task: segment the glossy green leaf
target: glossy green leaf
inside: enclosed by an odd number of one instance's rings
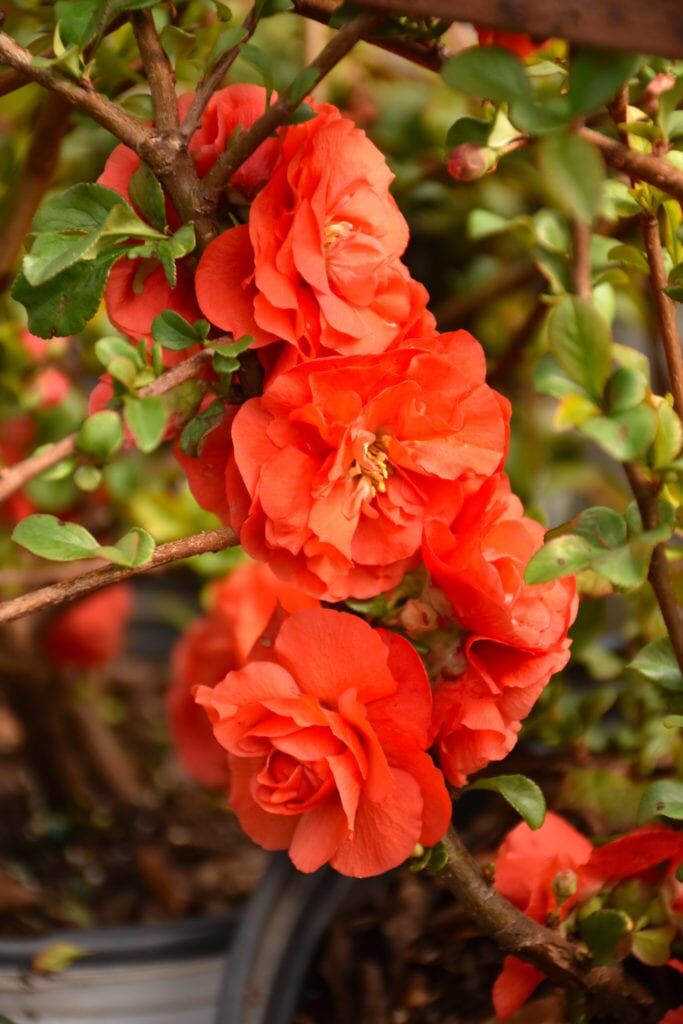
[[[32,286],[21,273],[17,278],[11,292],[13,298],[25,306],[28,314],[28,325],[30,331],[40,337],[68,336],[80,332],[97,311],[103,294],[110,268],[119,256],[118,252],[106,252],[91,260],[76,263],[45,283],[36,287]]]
[[[137,398],[126,396],[124,400],[124,420],[134,437],[140,451],[148,453],[156,449],[163,439],[167,416],[163,400],[156,396],[146,396]]]
[[[553,133],[543,138],[539,144],[538,154],[539,164],[545,186],[549,190],[558,206],[584,224],[591,224],[600,206],[602,185],[605,177],[605,170],[603,162],[595,147],[576,134]]]
[[[541,827],[545,819],[546,807],[544,796],[538,785],[526,776],[519,774],[513,774],[480,779],[469,786],[467,790],[486,790],[496,792],[503,796],[522,817],[533,830]]]
[[[131,198],[142,215],[147,220],[157,229],[162,230],[166,227],[166,207],[164,194],[161,185],[151,170],[145,163],[141,163],[138,169],[131,178],[129,184],[129,190]]]
[[[115,545],[103,547],[100,550],[102,556],[115,563],[124,567],[133,568],[146,564],[150,561],[154,553],[156,545],[150,534],[140,527],[132,527]]]
[[[613,50],[609,51],[589,48],[582,48],[572,55],[568,94],[570,113],[572,117],[585,116],[594,113],[616,94],[622,85],[629,80],[638,68],[639,59],[636,55]]]
[[[640,675],[668,690],[683,692],[683,677],[668,637],[663,637],[649,643],[639,651],[629,664],[628,668],[635,671]]]
[[[560,366],[572,380],[581,385],[591,397],[599,400],[610,373],[612,360],[611,332],[605,320],[587,301],[567,295],[549,314],[547,330],[551,351]]]
[[[152,337],[164,347],[173,351],[180,351],[201,343],[205,340],[209,330],[209,323],[203,319],[191,324],[174,311],[166,310],[155,318],[152,323]]]
[[[63,521],[52,515],[39,513],[26,517],[16,526],[12,534],[12,539],[17,543],[39,557],[56,561],[68,561],[96,557],[99,550],[99,545],[95,538],[83,527],[76,523]]]

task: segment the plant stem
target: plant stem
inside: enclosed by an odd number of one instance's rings
[[[64,459],[74,455],[78,433],[74,432],[24,460],[13,465],[0,469],[0,503],[5,500],[35,477]],[[213,353],[211,349],[204,349],[163,373],[155,380],[138,390],[137,395],[142,397],[163,395],[186,381],[198,376],[210,363]]]
[[[648,1024],[658,1019],[659,1011],[652,996],[639,985],[627,977],[619,967],[593,967],[591,956],[557,933],[526,916],[484,880],[475,862],[451,826],[443,841],[448,854],[448,863],[437,875],[447,886],[484,934],[490,936],[503,951],[534,965],[552,980],[573,991],[584,991],[607,1012],[609,1020],[616,1016],[620,1021],[636,1024]]]
[[[43,101],[34,124],[31,142],[25,161],[17,177],[17,187],[7,207],[8,217],[2,231],[2,247],[0,251],[0,292],[4,292],[13,274],[16,261],[31,225],[36,210],[53,177],[59,158],[62,141],[68,129],[72,109],[64,99],[50,92]]]
[[[657,314],[660,336],[665,355],[676,412],[683,420],[683,352],[677,326],[675,304],[664,291],[668,284],[663,258],[658,221],[655,215],[642,214],[641,219],[641,227],[649,269],[649,274],[653,298]]]
[[[588,301],[592,301],[591,260],[590,251],[591,233],[587,225],[575,219],[572,223],[573,257],[573,272],[574,284],[577,295],[581,298]]]
[[[159,131],[169,131],[178,127],[178,114],[175,84],[175,74],[157,32],[151,11],[147,9],[134,12],[132,18],[133,28],[150,89],[154,112],[154,126]]]
[[[61,581],[0,604],[0,623],[10,622],[35,612],[60,605],[136,575],[147,573],[174,562],[203,553],[220,551],[236,545],[238,541],[232,529],[226,527],[204,532],[160,545],[156,548],[150,561],[142,566],[131,568],[124,568],[113,565],[93,570],[75,578]]]
[[[181,135],[187,143],[201,123],[201,118],[206,107],[213,94],[221,84],[225,76],[239,54],[241,46],[251,38],[258,24],[258,16],[257,5],[254,4],[245,18],[242,26],[246,34],[240,42],[220,57],[198,85],[191,105],[181,125]]]
[[[683,674],[683,619],[678,601],[673,588],[665,543],[660,543],[654,548],[649,569],[649,580],[658,602],[679,667]],[[658,500],[660,487],[658,481],[653,484],[645,477],[641,468],[633,463],[625,463],[624,468],[639,509],[644,529],[654,529],[659,525]]]
[[[679,201],[683,201],[683,172],[679,171],[663,157],[637,152],[621,143],[589,128],[583,127],[578,129],[578,134],[598,149],[608,165],[614,169],[622,171],[658,188]]]
[[[227,150],[218,159],[204,180],[205,192],[216,205],[221,191],[228,183],[235,172],[278,127],[284,124],[304,98],[298,89],[294,88],[292,83],[258,121]],[[320,82],[353,47],[363,36],[368,34],[383,20],[381,16],[370,12],[364,12],[342,27],[306,70],[314,72],[307,86],[307,92]]]

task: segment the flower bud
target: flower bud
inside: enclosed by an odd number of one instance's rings
[[[455,147],[451,152],[447,162],[447,169],[452,178],[458,181],[468,182],[477,180],[494,170],[497,164],[497,156],[491,148],[477,143],[465,142]]]

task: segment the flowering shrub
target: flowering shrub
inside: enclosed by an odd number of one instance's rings
[[[512,1015],[547,977],[585,995],[585,1010],[649,1023],[681,1013],[639,966],[681,971],[681,669],[683,665],[680,563],[683,379],[674,303],[683,301],[683,71],[676,60],[589,48],[566,11],[538,26],[554,38],[497,27],[462,32],[443,19],[363,5],[295,4],[338,29],[316,60],[293,77],[288,2],[257,0],[240,27],[226,26],[225,4],[59,3],[8,12],[6,24],[32,51],[0,32],[0,115],[33,123],[33,89],[12,97],[29,80],[49,90],[30,143],[0,148],[12,189],[0,188],[0,215],[9,222],[0,280],[8,281],[28,237],[0,334],[9,356],[0,363],[0,520],[7,529],[2,622],[43,611],[32,628],[10,632],[22,666],[44,652],[65,680],[115,659],[131,612],[130,575],[176,563],[207,580],[205,612],[189,622],[184,591],[163,613],[187,624],[173,651],[166,705],[172,741],[187,775],[222,792],[247,836],[310,873],[328,863],[341,874],[366,878],[402,864],[440,874],[476,921],[508,953],[492,994],[500,1018]],[[66,785],[45,788],[87,802],[89,764],[116,807],[149,807],[116,744],[117,697],[100,711],[87,687],[64,687],[49,726],[23,725],[32,757],[47,736],[69,751],[71,725],[79,732]],[[480,790],[497,792],[526,820],[502,842],[490,886],[460,842]],[[393,63],[357,62],[347,79],[322,80],[360,39],[413,59],[422,69],[411,81],[391,82]],[[106,565],[64,580],[35,560],[98,559]],[[22,709],[45,706],[44,688],[18,700],[11,677],[6,692]],[[546,810],[544,791],[592,836]],[[651,375],[645,333],[662,338]],[[61,142],[69,132],[58,180],[69,187],[52,190]],[[640,330],[635,350],[622,342]]]

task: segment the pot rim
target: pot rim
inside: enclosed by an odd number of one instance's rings
[[[230,913],[204,917],[185,917],[162,922],[79,929],[66,929],[29,939],[0,939],[0,969],[31,970],[33,960],[37,954],[59,941],[83,948],[87,953],[71,969],[147,963],[199,958],[212,954],[220,955],[226,952],[234,934],[241,911],[239,907]]]

